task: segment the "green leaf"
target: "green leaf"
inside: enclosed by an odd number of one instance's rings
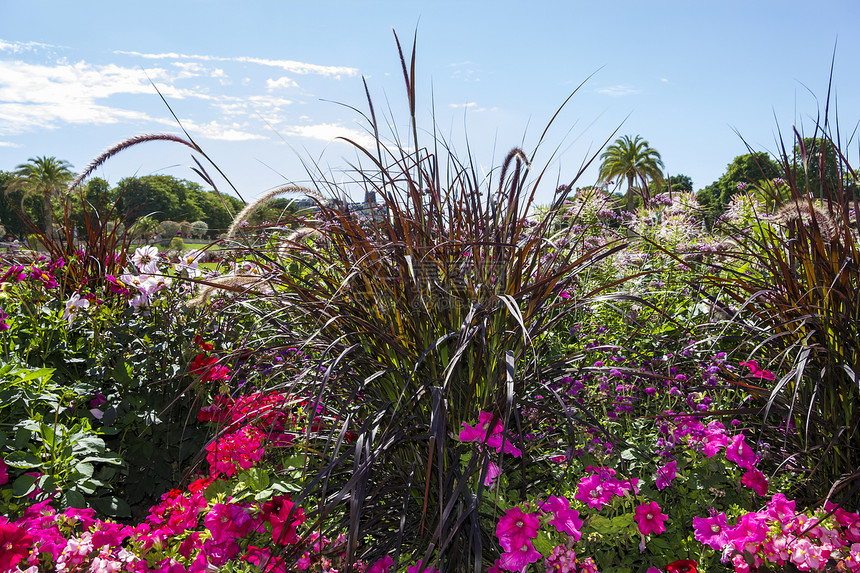
[[[43,377],[47,379],[51,377],[56,370],[48,368],[40,368],[42,369],[34,370],[29,372],[25,375],[21,376],[17,382],[25,382]]]
[[[556,546],[544,531],[539,531],[537,538],[533,539],[533,547],[545,557],[547,557],[552,554],[552,550]]]
[[[87,477],[92,477],[94,470],[92,464],[85,462],[79,462],[75,467],[75,471]]]
[[[40,426],[40,432],[43,440],[45,444],[48,448],[53,449],[55,442],[55,438],[54,431],[52,427],[46,424],[42,423]]]
[[[90,499],[90,505],[101,513],[113,518],[126,518],[131,517],[131,511],[129,506],[124,500],[114,496]]]
[[[19,450],[23,450],[29,442],[32,435],[30,430],[26,428],[20,427],[16,432],[14,444],[15,449]]]
[[[30,469],[41,468],[42,466],[41,460],[33,454],[19,450],[11,453],[5,459],[6,464],[13,467],[21,469]]]
[[[16,497],[21,497],[30,494],[35,488],[36,477],[31,475],[22,475],[13,482],[13,492]]]
[[[78,492],[74,490],[68,490],[63,495],[63,505],[74,508],[83,509],[87,507],[86,499]]]
[[[598,533],[604,534],[608,534],[612,529],[612,522],[608,518],[598,515],[594,515],[590,522],[590,526],[595,529]]]

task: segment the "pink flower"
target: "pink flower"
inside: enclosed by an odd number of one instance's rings
[[[725,427],[718,421],[710,422],[705,431],[703,452],[707,458],[713,457],[721,448],[725,448],[728,444],[728,438],[725,432]]]
[[[388,573],[389,569],[394,565],[394,561],[390,556],[386,555],[386,556],[378,560],[366,570],[366,573]]]
[[[506,552],[501,555],[500,567],[508,571],[524,571],[529,564],[539,561],[542,557],[541,553],[535,550],[530,540],[526,541],[521,547]]]
[[[301,507],[295,509],[290,497],[286,496],[277,496],[264,504],[261,513],[262,519],[270,522],[272,527],[272,538],[274,542],[285,545],[298,543],[297,527],[305,522],[305,516]]]
[[[9,480],[8,475],[8,467],[4,460],[0,458],[0,485],[6,484]]]
[[[737,551],[746,551],[751,554],[755,554],[758,550],[758,546],[767,539],[768,533],[768,528],[763,517],[756,513],[748,513],[741,516],[736,527],[730,529],[728,533],[730,541]]]
[[[220,545],[245,536],[257,527],[247,507],[234,503],[222,504],[217,502],[204,519],[204,523],[211,533],[213,543]]]
[[[668,517],[667,515],[661,513],[661,509],[657,503],[652,501],[648,503],[640,505],[635,508],[635,514],[634,519],[636,520],[639,530],[642,535],[659,534],[665,531],[666,529],[664,524]]]
[[[655,484],[658,490],[662,490],[669,486],[676,476],[676,469],[677,461],[672,461],[658,469],[655,479]]]
[[[828,556],[822,555],[822,548],[814,544],[808,539],[804,537],[794,540],[791,549],[790,561],[802,570],[820,569],[823,564],[827,562]]]
[[[745,366],[750,369],[750,375],[762,379],[771,380],[771,381],[775,379],[775,375],[771,372],[767,370],[762,370],[758,365],[757,361],[753,360],[748,361],[739,363],[740,366]]]
[[[726,457],[728,460],[733,461],[740,467],[746,469],[752,469],[758,460],[756,454],[746,442],[743,434],[738,434],[733,437],[731,443],[727,446]]]
[[[507,551],[513,551],[521,549],[527,542],[530,539],[537,537],[537,532],[540,522],[538,513],[524,513],[517,505],[506,512],[500,519],[497,525],[496,534],[499,539],[501,546]]]
[[[10,523],[0,523],[0,570],[5,571],[9,571],[25,557],[29,554],[31,548],[33,543],[33,536],[28,533],[24,527]]]
[[[542,504],[541,509],[546,512],[552,512],[554,517],[549,523],[555,526],[559,532],[566,533],[576,541],[581,538],[581,534],[580,530],[583,526],[583,522],[579,517],[579,513],[576,509],[571,509],[570,502],[564,497],[551,496],[546,503]]]
[[[704,544],[708,545],[717,551],[721,551],[729,541],[727,529],[727,518],[725,513],[717,513],[712,510],[712,516],[708,518],[694,517],[693,522],[695,532],[694,538]]]
[[[484,482],[484,486],[490,487],[492,489],[495,479],[502,473],[502,469],[496,464],[490,461],[488,465],[487,471]]]
[[[574,497],[585,503],[591,508],[596,509],[600,509],[610,501],[613,493],[604,487],[604,482],[600,479],[599,475],[595,474],[581,479],[578,485],[577,492]]]
[[[745,472],[742,478],[742,484],[751,489],[760,496],[766,497],[769,483],[767,478],[761,471],[756,468],[752,468]]]
[[[795,516],[795,511],[796,501],[788,501],[784,494],[778,493],[773,496],[770,502],[767,503],[767,516],[772,519],[781,524],[786,523]]]

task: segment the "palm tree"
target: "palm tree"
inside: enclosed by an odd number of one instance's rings
[[[618,139],[600,156],[601,162],[599,177],[600,182],[606,182],[617,177],[626,177],[628,184],[626,199],[626,211],[633,211],[634,193],[640,194],[645,202],[649,201],[648,185],[649,181],[660,184],[663,180],[663,171],[664,165],[659,153],[650,147],[647,141],[637,135],[633,140],[628,135]],[[639,180],[640,187],[634,188],[634,180]]]
[[[38,157],[28,159],[28,163],[17,165],[15,173],[16,180],[10,188],[20,188],[25,190],[21,200],[21,209],[23,213],[24,199],[34,195],[40,195],[42,199],[43,221],[45,234],[49,237],[53,237],[53,212],[51,200],[53,195],[61,190],[64,190],[73,179],[74,175],[71,170],[71,164],[64,160],[59,160],[53,157]]]

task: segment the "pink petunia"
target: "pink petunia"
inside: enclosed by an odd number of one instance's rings
[[[612,496],[612,492],[606,489],[603,484],[598,475],[592,475],[581,479],[578,485],[577,492],[574,497],[594,509],[600,509],[611,501]]]
[[[725,513],[717,513],[712,510],[712,516],[708,518],[694,517],[693,522],[695,539],[706,545],[708,545],[719,552],[726,546],[729,541],[727,526],[727,518]]]
[[[533,548],[531,541],[526,541],[520,548],[503,553],[501,557],[500,567],[508,571],[523,571],[532,563],[539,561],[543,556]]]
[[[386,556],[378,560],[366,570],[366,573],[388,573],[389,569],[394,565],[394,561],[390,556],[386,555]]]
[[[676,469],[677,461],[672,461],[659,468],[655,477],[655,484],[658,490],[662,490],[668,487],[676,477]]]
[[[581,529],[583,525],[583,521],[579,518],[579,512],[571,507],[570,503],[564,496],[550,496],[548,500],[540,507],[543,511],[553,513],[553,518],[549,523],[555,526],[558,531],[567,534],[577,541],[581,538]]]
[[[527,542],[530,539],[537,537],[537,533],[540,523],[540,519],[538,513],[524,513],[517,505],[506,512],[500,519],[497,525],[496,534],[499,539],[501,546],[507,551],[513,551],[521,549]]]
[[[662,514],[661,509],[657,503],[652,501],[638,506],[635,509],[634,519],[636,520],[639,530],[642,535],[659,534],[666,530],[664,523],[669,516]]]
[[[758,461],[755,451],[746,443],[744,434],[738,434],[733,437],[730,444],[727,446],[726,455],[727,459],[736,463],[740,467],[744,469],[752,469]]]
[[[763,472],[762,472],[756,468],[752,468],[745,472],[742,478],[742,484],[751,489],[760,496],[766,496],[769,484],[768,480]]]

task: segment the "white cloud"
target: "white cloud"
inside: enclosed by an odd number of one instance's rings
[[[32,64],[20,61],[0,60],[0,120],[0,134],[20,133],[34,129],[49,129],[57,127],[62,122],[77,124],[111,124],[123,121],[164,121],[152,118],[143,112],[105,105],[105,100],[120,94],[142,94],[156,96],[151,80],[157,83],[162,94],[169,99],[195,98],[211,101],[220,100],[200,89],[190,90],[173,86],[172,82],[179,78],[186,78],[197,72],[192,68],[182,69],[177,76],[161,68],[146,70],[110,65],[98,66],[82,61],[71,64],[51,65]]]
[[[273,91],[276,89],[294,88],[299,86],[295,81],[288,77],[283,76],[277,79],[267,79],[266,81],[267,91]]]
[[[663,83],[669,83],[669,79],[665,78],[666,77],[661,77],[660,80]]]
[[[17,148],[22,147],[22,145],[10,142],[0,141],[0,147],[6,147]]]
[[[247,130],[249,124],[235,122],[228,124],[222,124],[214,120],[207,123],[200,124],[188,119],[181,119],[182,126],[193,136],[198,135],[202,138],[215,140],[232,141],[264,140],[269,138],[267,137]]]
[[[474,102],[466,102],[468,103],[458,104],[450,104],[448,105],[452,108],[474,108],[477,104]]]
[[[281,129],[284,136],[291,136],[304,137],[329,142],[337,140],[339,138],[347,138],[365,147],[372,147],[375,143],[373,137],[365,131],[349,128],[333,123],[323,123],[314,125],[298,126],[289,126]]]
[[[16,54],[30,51],[34,51],[53,48],[51,45],[37,42],[8,42],[0,39],[0,51],[10,51]]]
[[[271,59],[247,57],[224,57],[192,54],[166,53],[145,53],[130,51],[115,51],[114,53],[139,57],[146,59],[169,59],[247,63],[280,68],[286,71],[298,74],[314,74],[337,77],[357,75],[359,69],[345,66],[326,66],[290,60]]]
[[[615,97],[622,96],[639,94],[642,91],[631,86],[623,85],[616,85],[595,90],[598,93]]]

